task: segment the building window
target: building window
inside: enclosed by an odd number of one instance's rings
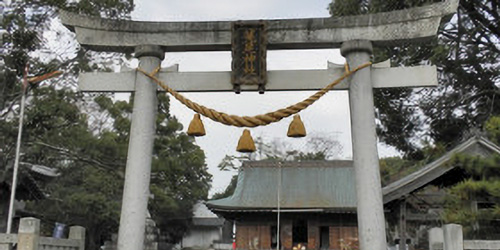
[[[307,221],[303,220],[293,221],[292,233],[293,245],[295,245],[299,243],[301,243],[304,245],[308,244],[307,243],[308,232],[307,225]]]

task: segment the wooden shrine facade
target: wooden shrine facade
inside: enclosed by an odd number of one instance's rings
[[[296,213],[285,213],[280,216],[282,219],[280,222],[280,249],[298,249],[299,244],[303,246],[307,249],[345,249],[346,246],[357,247],[358,243],[358,234],[356,218],[356,214],[352,213],[348,214]],[[236,221],[236,249],[276,249],[278,241],[277,232],[277,213],[269,213],[265,214],[257,213],[255,214],[240,215],[240,219]]]

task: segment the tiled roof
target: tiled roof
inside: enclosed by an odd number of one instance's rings
[[[232,197],[206,202],[207,206],[214,211],[271,211],[278,208],[278,189],[280,193],[280,209],[284,210],[336,212],[355,212],[356,206],[356,196],[354,176],[354,170],[352,166],[352,161],[308,161],[296,162],[260,161],[244,162],[239,172],[237,186]]]

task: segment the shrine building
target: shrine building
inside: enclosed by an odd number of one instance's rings
[[[229,220],[235,221],[236,229],[236,249],[276,249],[279,239],[280,249],[304,249],[342,249],[358,246],[358,233],[357,226],[355,176],[352,161],[307,161],[297,162],[255,161],[245,162],[240,169],[236,188],[232,196],[217,200],[208,201],[206,205],[214,212]]]

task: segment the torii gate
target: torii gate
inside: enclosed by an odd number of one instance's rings
[[[390,12],[338,18],[316,18],[267,21],[268,39],[267,49],[303,49],[340,48],[350,67],[354,68],[370,60],[373,45],[389,45],[404,42],[416,42],[435,36],[442,19],[455,13],[459,0],[447,0],[443,2],[426,6]],[[436,68],[431,66],[391,68],[385,67],[367,67],[355,73],[350,79],[340,84],[336,89],[349,89],[352,131],[353,159],[356,176],[358,229],[360,248],[364,250],[387,250],[375,124],[372,88],[436,86],[437,82]],[[76,37],[81,45],[96,51],[135,52],[135,57],[139,59],[139,67],[150,73],[159,66],[166,52],[191,51],[210,51],[231,50],[231,22],[141,22],[92,18],[61,11],[62,23],[76,33]],[[135,99],[133,111],[118,241],[118,250],[138,250],[143,247],[145,223],[149,189],[153,142],[155,132],[156,96],[157,86],[145,75],[132,71],[117,73],[93,73],[80,75],[80,87],[82,91],[135,92]],[[174,89],[181,92],[232,91],[233,87],[230,82],[230,72],[202,72],[185,73],[170,69],[159,73],[158,77]],[[342,75],[342,69],[331,67],[327,70],[270,71],[266,91],[285,90],[316,90]],[[242,86],[242,91],[258,91],[257,86]]]

